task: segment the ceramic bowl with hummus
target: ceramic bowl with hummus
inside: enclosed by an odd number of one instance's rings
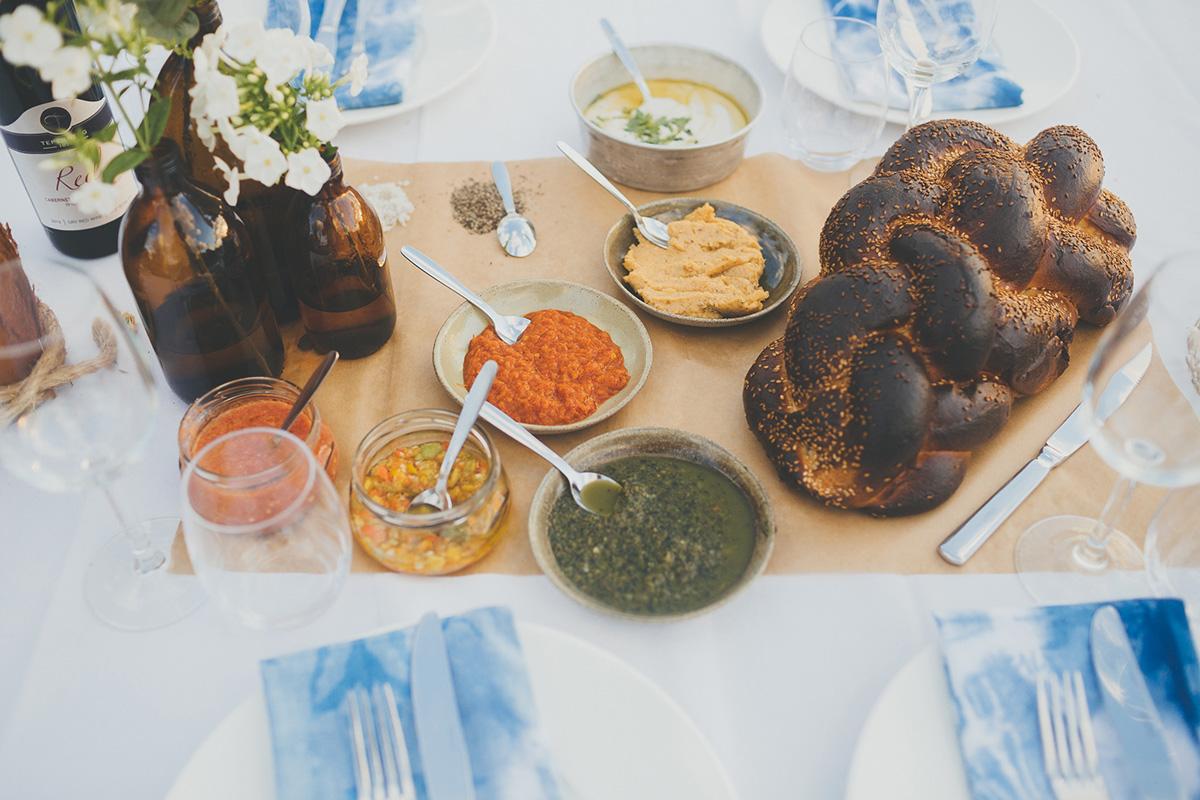
[[[661,44],[630,47],[632,53],[646,77],[652,96],[646,103],[617,57],[610,53],[589,62],[572,79],[569,95],[587,142],[587,158],[608,177],[626,186],[660,192],[691,191],[714,183],[730,175],[741,162],[748,133],[762,111],[763,95],[760,85],[746,69],[718,53],[690,46]]]
[[[725,327],[743,324],[766,316],[784,304],[800,284],[802,271],[798,252],[792,240],[778,225],[752,210],[721,200],[693,198],[668,198],[641,205],[638,212],[667,223],[672,245],[664,249],[642,239],[630,214],[626,214],[609,230],[604,247],[604,260],[611,277],[629,299],[646,312],[670,322],[696,327]]]

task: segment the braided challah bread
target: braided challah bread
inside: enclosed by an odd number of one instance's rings
[[[821,275],[802,288],[793,299],[785,335],[764,349],[745,378],[744,403],[748,421],[782,477],[831,505],[889,515],[919,512],[940,504],[958,488],[971,452],[1005,425],[1014,397],[1039,392],[1064,371],[1076,322],[1106,325],[1128,298],[1133,280],[1128,253],[1137,231],[1125,203],[1101,186],[1105,167],[1098,146],[1080,129],[1067,126],[1048,128],[1023,147],[983,124],[945,119],[912,128],[886,152],[873,175],[850,189],[832,209],[819,238]]]

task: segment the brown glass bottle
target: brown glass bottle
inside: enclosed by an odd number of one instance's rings
[[[166,141],[156,149],[155,156],[135,168],[141,188],[129,209],[121,229],[120,250],[123,267],[147,332],[172,390],[186,402],[233,378],[281,374],[284,358],[283,344],[260,276],[248,266],[253,258],[252,243],[241,220],[217,198],[189,182],[184,175],[176,146]]]
[[[340,157],[335,154],[329,159],[332,175],[315,197],[300,193],[292,215],[292,228],[296,233],[296,247],[287,263],[299,306],[301,320],[314,347],[322,352],[336,348],[345,359],[363,357],[375,352],[390,338],[395,327],[396,313],[382,226],[375,212],[357,191],[344,183]]]
[[[299,314],[294,292],[281,265],[287,245],[286,216],[297,192],[282,184],[267,187],[254,180],[243,178],[240,183],[240,197],[235,209],[252,239],[255,255],[254,268],[262,275],[277,322],[284,323],[295,321]],[[163,138],[175,142],[183,155],[185,174],[191,182],[218,196],[225,191],[227,181],[216,165],[214,155],[232,166],[238,166],[238,161],[219,138],[213,152],[199,139],[192,121],[190,88],[194,85],[194,65],[192,60],[174,52],[164,62],[156,82],[155,90],[173,100]],[[190,48],[196,48],[206,35],[217,30],[222,25],[222,15],[217,0],[201,0],[193,7],[199,21],[198,31],[189,43]]]

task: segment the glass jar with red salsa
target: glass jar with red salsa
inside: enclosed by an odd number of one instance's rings
[[[178,439],[181,468],[185,468],[192,458],[211,442],[232,431],[255,427],[279,427],[301,392],[297,386],[286,380],[268,377],[250,377],[230,381],[217,387],[195,400],[186,411],[179,426]],[[317,460],[332,480],[337,478],[338,454],[332,431],[322,419],[315,402],[311,400],[288,430],[309,446]]]
[[[351,475],[350,512],[352,532],[364,551],[378,562],[395,571],[430,575],[445,574],[462,569],[485,557],[499,540],[509,503],[509,487],[496,448],[480,426],[473,428],[452,470],[448,489],[453,505],[444,512],[410,513],[411,500],[424,489],[433,487],[458,416],[437,408],[404,412],[381,422],[365,436],[355,455]]]

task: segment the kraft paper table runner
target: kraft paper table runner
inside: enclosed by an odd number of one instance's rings
[[[1016,402],[1009,424],[973,457],[962,486],[944,505],[918,516],[884,519],[824,507],[782,483],[747,426],[742,409],[742,378],[761,348],[784,332],[786,310],[741,327],[712,330],[675,326],[636,310],[654,342],[653,367],[642,392],[616,416],[581,432],[545,438],[559,454],[610,429],[644,426],[674,427],[708,436],[744,461],[759,477],[774,502],[778,535],[768,572],[868,572],[921,573],[1012,572],[1012,544],[1023,529],[1042,517],[1063,513],[1098,514],[1116,475],[1087,447],[1052,475],[965,568],[950,567],[937,556],[935,546],[1041,449],[1044,440],[1078,403],[1084,374],[1100,332],[1084,325],[1077,331],[1068,372],[1040,395]],[[494,235],[472,234],[454,220],[450,200],[452,189],[469,180],[490,181],[490,163],[389,164],[347,160],[344,171],[354,185],[401,180],[415,208],[408,222],[388,232],[387,241],[398,311],[398,327],[390,343],[370,358],[340,362],[315,398],[342,451],[337,488],[346,496],[354,450],[364,434],[387,415],[418,407],[458,408],[434,377],[431,345],[440,326],[461,300],[413,267],[398,252],[406,243],[423,251],[477,290],[503,282],[536,278],[569,279],[620,297],[602,262],[602,246],[607,232],[623,213],[622,207],[565,158],[509,162],[510,173],[539,235],[537,252],[523,260],[504,256]],[[850,185],[847,173],[821,174],[779,154],[751,157],[727,180],[690,195],[728,200],[760,212],[782,226],[799,248],[805,281],[818,274],[818,233],[830,209]],[[525,529],[530,500],[548,465],[491,428],[513,491],[506,532],[495,552],[466,572],[537,574]],[[299,330],[289,330],[285,377],[301,384],[320,357],[294,348]],[[1125,518],[1138,539],[1157,496],[1140,490]],[[354,571],[385,571],[356,547]],[[661,195],[629,190],[635,204]]]

